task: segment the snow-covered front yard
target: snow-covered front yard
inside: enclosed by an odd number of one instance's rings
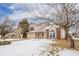
[[[49,39],[45,39],[35,40],[31,39],[33,40],[25,40],[12,42],[12,44],[8,45],[6,45],[0,46],[0,56],[49,56],[47,55],[52,56],[53,54],[49,52],[49,50],[54,51],[52,50],[51,49],[51,44],[56,43],[56,41],[53,41]],[[71,50],[65,49],[61,50],[61,48],[57,54],[60,56],[66,56],[64,55],[69,56],[75,56],[73,55],[78,56],[79,56],[79,51]]]
[[[42,52],[49,48],[50,44],[51,44],[53,43],[49,40],[43,40],[45,39],[41,40],[26,40],[13,42],[11,45],[8,45],[0,46],[0,55],[6,55],[11,56],[9,55],[16,56],[30,56],[35,55],[36,56],[41,55]]]

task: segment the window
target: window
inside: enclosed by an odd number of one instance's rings
[[[55,38],[55,32],[56,31],[52,30],[50,32],[50,38]]]
[[[30,29],[31,31],[34,30],[34,27],[31,27]]]

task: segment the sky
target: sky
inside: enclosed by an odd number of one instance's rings
[[[8,7],[10,6],[7,4],[0,4],[0,22],[5,16],[9,16],[7,15],[11,14],[11,11]]]
[[[53,9],[49,10],[49,6],[48,8],[46,5],[38,3],[0,3],[0,22],[1,22],[6,19],[4,18],[8,16],[11,20],[15,21],[15,22],[18,26],[19,20],[20,22],[23,18],[27,18],[28,21],[34,23],[38,23],[43,22],[46,20],[41,20],[35,19],[35,18],[32,14],[31,16],[32,12],[34,14],[33,12],[35,12],[35,16],[36,15],[40,16],[38,12],[39,11],[41,10],[39,9],[40,7],[45,10],[42,11],[46,11],[48,9],[49,13],[52,14],[51,10],[52,11],[52,10]],[[46,15],[45,13],[46,18],[48,15],[49,14]],[[47,8],[46,10],[44,9]],[[79,6],[79,5],[78,4],[78,6]],[[54,10],[53,11],[54,13]]]
[[[42,4],[38,4],[30,3],[32,4],[28,3],[27,4],[21,3],[0,3],[0,21],[1,21],[5,20],[3,19],[8,16],[10,19],[18,22],[19,21],[23,18],[27,18],[29,20],[27,21],[34,22],[41,22],[38,20],[32,20],[36,18],[34,16],[29,13],[31,13],[37,10],[39,11],[39,6]]]

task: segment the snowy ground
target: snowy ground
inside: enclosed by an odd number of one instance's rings
[[[50,47],[50,43],[51,44],[53,43],[49,40],[46,40],[42,39],[44,40],[26,40],[14,42],[10,45],[0,46],[0,55],[4,55],[7,56],[5,55],[11,56],[9,55],[16,56],[25,56],[26,55],[27,56],[36,55],[34,56],[38,55],[36,56],[43,54],[41,53]]]
[[[12,42],[12,44],[8,45],[0,46],[0,56],[46,56],[51,55],[49,56],[54,55],[48,51],[51,51],[49,50],[54,51],[52,50],[51,49],[51,44],[56,43],[56,41],[54,41],[47,39],[35,40],[31,39],[33,40],[26,40],[20,41]],[[69,50],[65,49],[61,50],[61,48],[58,53],[59,56],[79,56],[79,52],[74,50]]]
[[[65,50],[61,50],[59,53],[59,56],[79,56],[79,51],[73,50],[63,49]]]

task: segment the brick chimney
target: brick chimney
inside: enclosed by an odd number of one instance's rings
[[[61,39],[61,29],[60,28],[56,28],[56,39],[59,40]]]
[[[47,39],[49,39],[49,30],[48,29],[46,30],[47,34]]]

